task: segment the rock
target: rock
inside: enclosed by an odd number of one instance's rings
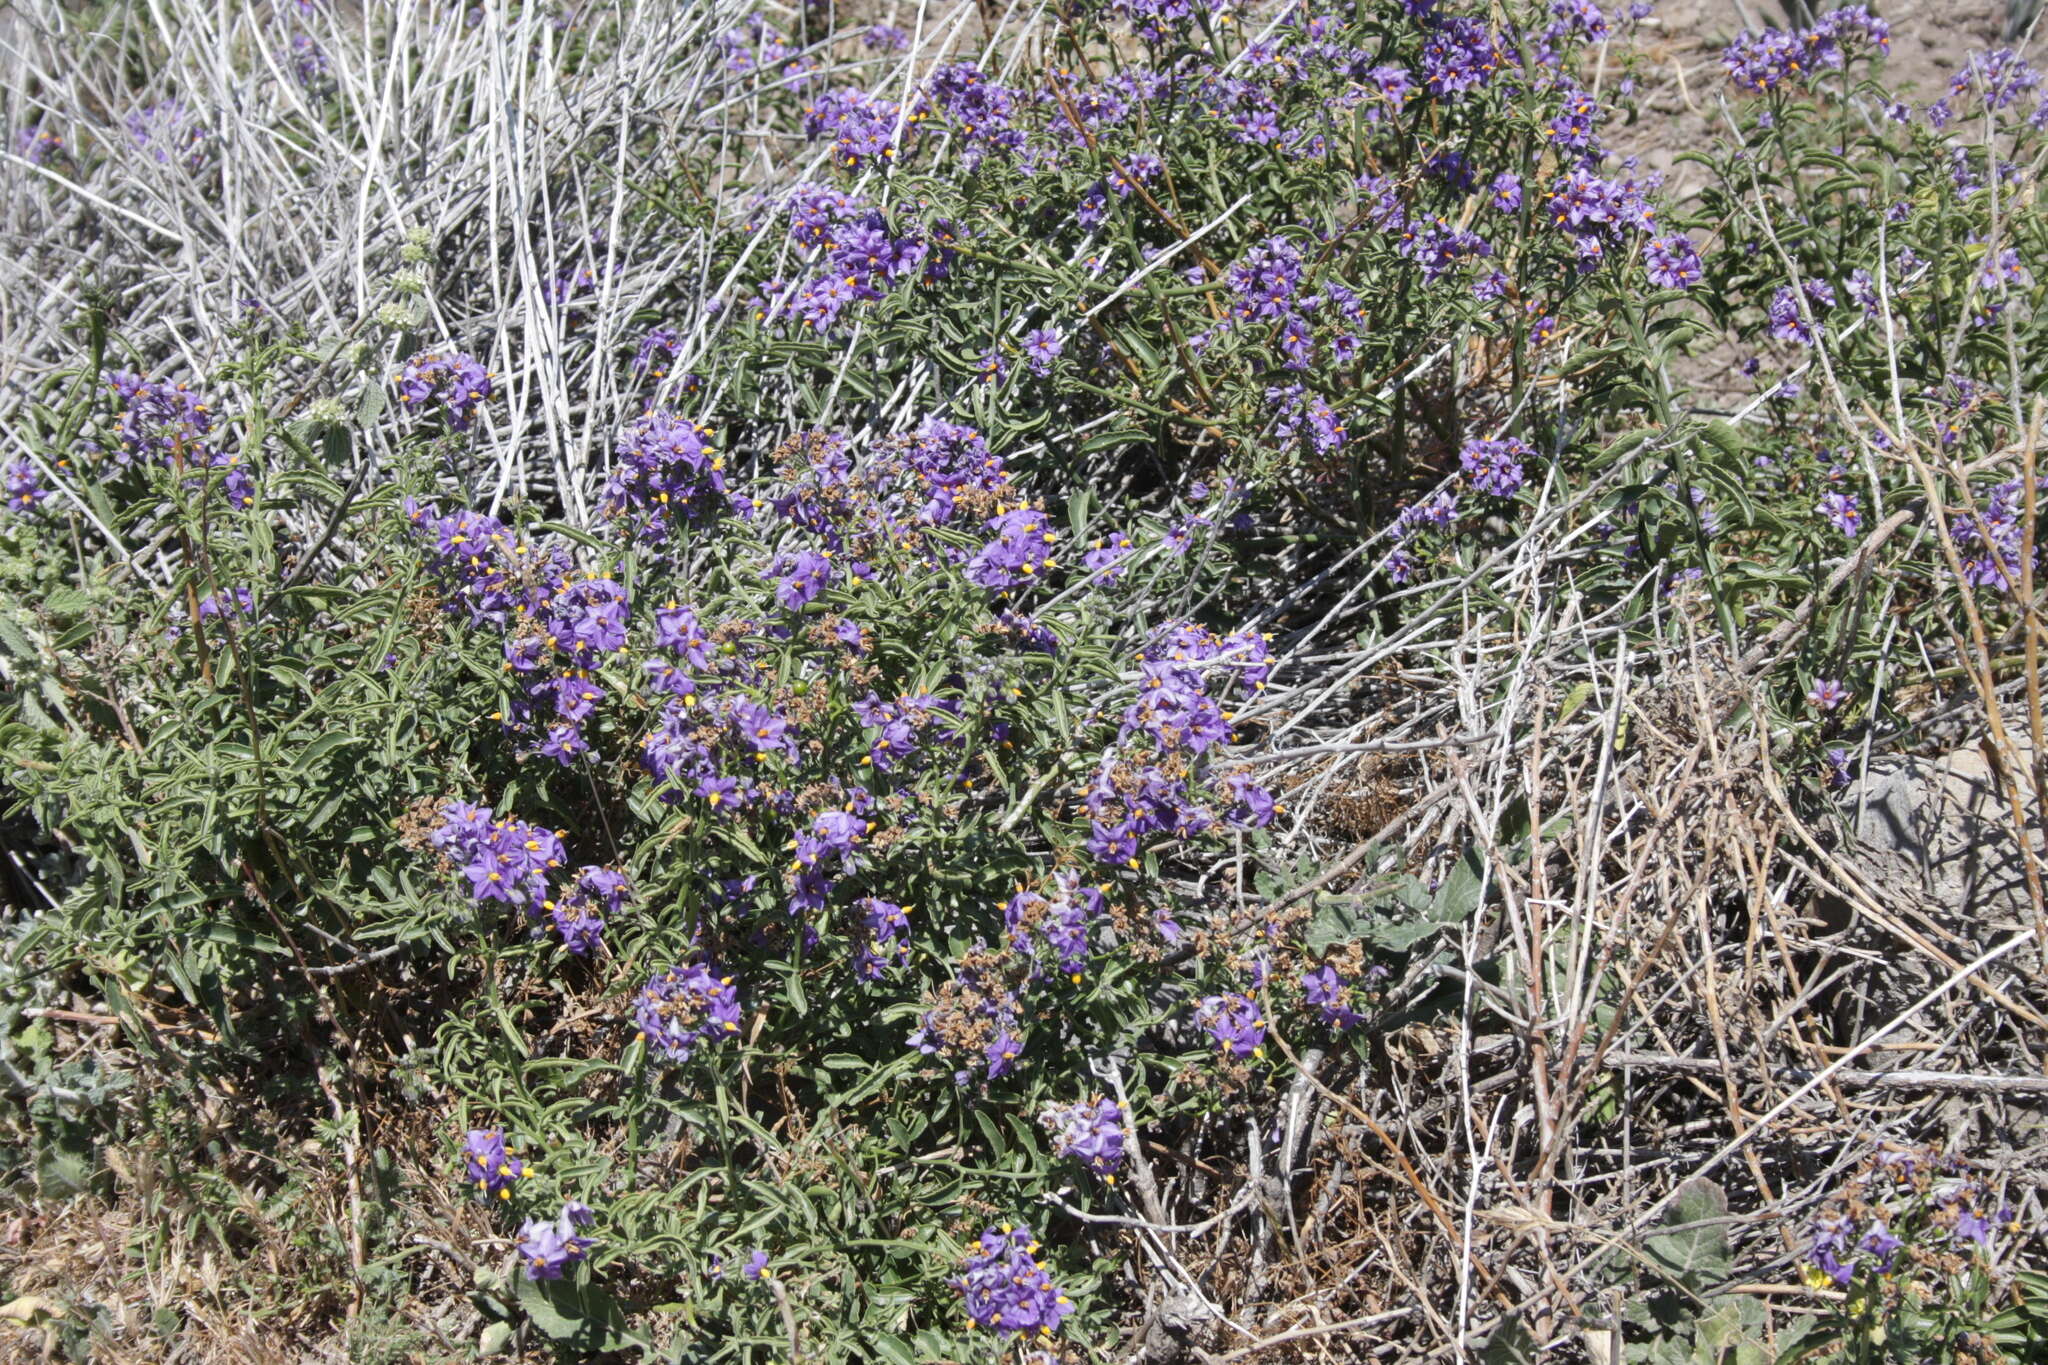
[[[1969,921],[2031,922],[2031,910],[2020,847],[2015,839],[2010,807],[1986,746],[1958,749],[1938,759],[1904,758],[1873,765],[1870,774],[1848,794],[1859,863],[1879,891],[1915,889],[1931,906]],[[2009,728],[2025,762],[2031,759],[2024,725]],[[2028,809],[2031,786],[2024,773],[2016,775],[2024,809]]]

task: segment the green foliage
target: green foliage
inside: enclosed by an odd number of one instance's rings
[[[1861,62],[1744,103],[1698,160],[1707,187],[1660,219],[1648,185],[1572,151],[1567,104],[1601,105],[1610,36],[1534,3],[1432,18],[1389,5],[1288,21],[1270,52],[1202,6],[1177,29],[1092,3],[1047,14],[1013,64],[944,79],[1014,96],[986,119],[935,71],[857,91],[819,57],[855,37],[793,42],[753,21],[726,33],[683,109],[746,109],[746,138],[819,146],[814,180],[635,126],[563,141],[563,203],[604,177],[615,212],[544,244],[496,199],[452,230],[363,243],[389,289],[317,327],[254,312],[199,356],[115,285],[94,286],[61,365],[40,368],[8,431],[24,452],[0,536],[0,759],[40,899],[8,921],[0,1055],[24,1109],[4,1153],[14,1187],[50,1201],[108,1192],[117,1144],[160,1156],[183,1236],[244,1249],[280,1228],[309,1291],[364,1290],[349,1349],[368,1361],[426,1349],[403,1317],[422,1184],[459,1210],[478,1347],[722,1361],[989,1359],[998,1334],[960,1322],[957,1270],[985,1228],[1029,1222],[1071,1310],[1061,1340],[1107,1360],[1149,1292],[1125,1229],[1140,1205],[1048,1130],[1049,1109],[1115,1096],[1118,1141],[1214,1177],[1297,1078],[1260,1041],[1346,1042],[1344,1085],[1369,1084],[1383,1032],[1461,1008],[1452,958],[1486,994],[1512,970],[1485,931],[1575,819],[1532,790],[1429,850],[1383,848],[1365,889],[1311,893],[1324,868],[1286,842],[1250,750],[1297,723],[1264,690],[1275,662],[1313,678],[1330,620],[1462,689],[1468,653],[1523,645],[1436,632],[1456,612],[1532,623],[1563,601],[1655,671],[1680,637],[1733,658],[1778,628],[1785,657],[1763,660],[1763,734],[1817,803],[1851,742],[1910,724],[1901,693],[1979,668],[2015,623],[2025,406],[2048,360],[2048,228],[2035,213],[2026,111],[1985,108],[1981,143],[1875,119]],[[1747,1364],[1787,1345],[1738,1276],[1725,1193],[1702,1180],[1610,1275],[1628,1288],[1627,1359]],[[1999,1299],[1981,1268],[1929,1299],[1862,1282],[1797,1349],[1861,1361],[1946,1350],[1977,1324],[2015,1355],[2038,1339],[2038,1282]],[[334,83],[304,74],[265,145],[385,153]],[[37,1008],[86,1000],[136,1064],[59,1054]],[[506,1132],[529,1172],[495,1198],[460,1181],[465,1131]],[[626,41],[598,16],[520,68],[571,83]],[[534,1230],[574,1201],[596,1214],[563,1279],[532,1279]],[[1646,253],[1681,230],[1705,255],[1696,288],[1648,283]],[[430,69],[378,16],[363,20],[362,55],[411,81]],[[96,36],[139,74],[164,55],[119,6]],[[232,1150],[207,1108],[227,1093],[281,1117]],[[1508,1313],[1484,1358],[1526,1361],[1553,1347]],[[305,1215],[319,1177],[346,1163],[348,1225]],[[1554,725],[1615,713],[1606,692],[1581,680],[1556,700]],[[499,347],[496,381],[451,380],[458,336]],[[210,188],[223,167],[144,142],[126,150]],[[647,996],[673,969],[714,981],[719,1006]],[[104,129],[62,153],[83,181],[118,163]],[[503,878],[483,844],[512,829],[543,857]],[[1711,366],[1760,379],[1728,403],[1687,390]],[[451,138],[499,131],[476,97],[448,101]],[[402,1171],[371,1119],[423,1115]],[[1366,995],[1389,967],[1439,979],[1396,1002]],[[1835,572],[1899,511],[1908,514],[1841,592]],[[1603,958],[1590,1017],[1607,1029],[1622,1008]],[[1460,693],[1458,724],[1484,730],[1503,698]],[[900,270],[842,260],[860,232]],[[1623,1102],[1598,1080],[1595,1123]]]

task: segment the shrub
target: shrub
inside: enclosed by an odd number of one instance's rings
[[[20,130],[23,215],[87,206],[49,231],[66,247],[162,219],[276,291],[128,287],[149,254],[124,245],[65,328],[37,324],[0,515],[0,754],[28,856],[0,1000],[0,1072],[28,1104],[9,1160],[50,1199],[137,1187],[141,1152],[239,1256],[267,1236],[249,1189],[289,1210],[324,1319],[411,1343],[408,1294],[465,1303],[460,1329],[490,1351],[548,1340],[565,1359],[1074,1359],[1246,1351],[1370,1330],[1492,1359],[1558,1346],[1598,1293],[1633,1284],[1643,1311],[1609,1316],[1646,1360],[1771,1336],[1764,1310],[1710,1304],[1737,1277],[1725,1193],[1676,1174],[1638,1210],[1623,1066],[1723,1069],[1726,1110],[1659,1093],[1706,1174],[1759,1135],[1740,1097],[1716,971],[1672,959],[1695,916],[1702,960],[1749,972],[1765,921],[1784,970],[1737,1023],[1767,1086],[1770,1047],[1876,1045],[1809,1019],[1837,947],[1786,927],[1849,880],[1822,843],[1836,789],[1877,751],[1936,734],[1936,697],[1966,695],[1990,728],[2020,844],[2039,776],[2039,278],[2042,97],[2010,51],[1975,57],[1918,113],[1879,81],[1889,30],[1861,7],[1724,50],[1726,136],[1680,159],[1695,188],[1674,196],[1609,142],[1638,113],[1635,25],[1583,3],[1315,11],[1122,0],[1047,10],[972,49],[964,8],[915,31],[756,15],[240,12],[207,66],[119,9],[65,51],[123,99],[51,96]],[[1883,1314],[1920,1313],[1938,1350],[2027,1339],[2001,1271],[1967,1258],[1960,1208],[1914,1174],[1825,1216],[1807,1253],[1829,1307],[1800,1349],[1864,1352]],[[345,251],[245,250],[210,215],[241,174],[366,226]],[[1897,928],[1948,979],[1886,1031],[2026,941]],[[1946,1302],[1888,1276],[1903,1228],[1934,1239]],[[1811,1184],[1812,1144],[1771,1140],[1779,1192]],[[1478,1210],[1521,1209],[1525,1239],[1475,1251]],[[49,1020],[118,1030],[120,1045],[59,1054]],[[1479,1094],[1512,1085],[1534,1139],[1485,1119]],[[1758,1156],[1739,1195],[1789,1217]]]

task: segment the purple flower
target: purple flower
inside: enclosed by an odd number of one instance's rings
[[[1839,492],[1830,492],[1822,497],[1816,508],[1844,537],[1854,537],[1860,528],[1862,519],[1857,499],[1852,495]]]
[[[776,571],[780,576],[776,593],[778,602],[788,610],[800,610],[834,582],[836,574],[829,556],[812,550],[804,550],[781,561]]]
[[[162,165],[177,163],[196,170],[204,160],[208,133],[204,124],[177,99],[168,99],[132,111],[125,121],[132,144]]]
[[[986,525],[997,534],[967,563],[965,571],[969,581],[989,590],[1005,589],[1029,580],[1044,570],[1054,567],[1051,551],[1058,538],[1043,513],[1029,507],[1018,507],[989,518]]]
[[[1083,556],[1083,566],[1093,577],[1095,582],[1105,584],[1116,582],[1122,575],[1122,562],[1133,551],[1133,543],[1127,535],[1118,533],[1097,540]]]
[[[1348,986],[1333,967],[1327,965],[1302,975],[1301,985],[1306,1003],[1316,1008],[1323,1022],[1341,1030],[1364,1022],[1364,1017],[1351,1009],[1347,1001]]]
[[[1226,280],[1239,299],[1238,313],[1244,317],[1277,317],[1289,311],[1287,305],[1299,286],[1302,276],[1301,256],[1286,238],[1271,236],[1253,248],[1227,271]]]
[[[656,1051],[673,1061],[685,1061],[699,1042],[730,1037],[739,1031],[740,1005],[730,977],[717,977],[710,968],[701,963],[684,968],[674,967],[653,977],[640,992],[636,1006],[636,1021],[640,1035]]]
[[[774,1272],[769,1267],[769,1254],[763,1249],[756,1248],[752,1251],[742,1270],[743,1277],[749,1280],[758,1281],[773,1278]]]
[[[1502,52],[1495,34],[1481,20],[1465,17],[1451,17],[1438,20],[1424,47],[1424,84],[1431,94],[1449,99],[1488,85],[1495,73],[1513,64]]]
[[[1093,1100],[1064,1105],[1050,1105],[1041,1113],[1039,1122],[1053,1135],[1058,1155],[1079,1160],[1091,1171],[1103,1177],[1106,1183],[1113,1184],[1124,1154],[1125,1138],[1124,1114],[1113,1100],[1097,1097]]]
[[[1775,291],[1769,309],[1770,331],[1775,338],[1805,346],[1812,346],[1817,331],[1803,316],[1796,293],[1789,285]]]
[[[62,153],[64,144],[61,137],[50,131],[45,124],[39,122],[21,128],[16,135],[16,146],[19,155],[33,164],[41,165],[51,157]]]
[[[895,159],[898,150],[893,139],[900,120],[896,104],[851,87],[824,93],[804,111],[804,128],[807,138],[832,137],[834,162],[851,171],[875,159]],[[904,122],[905,132],[914,131],[915,123]]]
[[[903,906],[874,897],[866,897],[855,903],[862,918],[863,940],[856,961],[856,969],[865,980],[879,980],[888,968],[908,959],[908,920]]]
[[[617,460],[604,492],[602,508],[607,516],[626,518],[635,537],[655,544],[668,539],[678,516],[691,522],[736,508],[727,493],[723,458],[706,442],[711,430],[657,407],[622,429],[615,446]]]
[[[1050,374],[1055,361],[1062,351],[1063,339],[1058,332],[1050,328],[1039,328],[1026,334],[1023,340],[1023,350],[1032,374],[1042,377]]]
[[[466,1183],[475,1185],[479,1193],[496,1195],[501,1199],[510,1199],[510,1188],[529,1173],[521,1159],[507,1152],[503,1130],[469,1130],[465,1140],[464,1178]]]
[[[1876,1268],[1882,1274],[1891,1270],[1897,1251],[1904,1245],[1903,1240],[1891,1234],[1882,1222],[1875,1223],[1857,1245],[1859,1251],[1869,1253],[1877,1258]]]
[[[4,470],[5,506],[10,512],[21,513],[29,511],[49,496],[49,491],[41,485],[40,470],[29,457],[22,457],[7,465]]]
[[[1680,233],[1650,240],[1644,246],[1646,273],[1651,283],[1663,288],[1687,290],[1702,279],[1700,259],[1690,239]]]
[[[587,1207],[575,1201],[567,1201],[556,1221],[529,1220],[524,1223],[519,1234],[517,1248],[527,1278],[536,1281],[561,1279],[568,1265],[585,1258],[595,1239],[579,1235],[574,1229],[589,1225],[593,1216]]]
[[[411,358],[395,380],[401,400],[408,408],[419,409],[438,395],[442,400],[455,430],[466,430],[472,425],[477,408],[494,393],[492,377],[476,359],[464,353],[423,352]]]
[[[1520,178],[1511,172],[1501,172],[1495,176],[1491,184],[1491,204],[1496,211],[1507,213],[1519,212],[1524,202],[1523,188]]]
[[[1199,1002],[1195,1021],[1209,1032],[1222,1050],[1240,1059],[1261,1056],[1265,1027],[1261,1009],[1256,999],[1244,992],[1205,997]]]
[[[590,956],[600,944],[605,921],[595,907],[580,897],[572,896],[547,905],[551,920],[567,951],[578,956]]]
[[[1263,828],[1270,825],[1279,808],[1268,790],[1252,781],[1246,774],[1238,773],[1225,779],[1224,788],[1234,802],[1226,814],[1231,822],[1244,828]]]
[[[1034,1254],[1039,1248],[1028,1227],[1005,1226],[986,1230],[979,1239],[979,1250],[969,1255],[951,1284],[962,1293],[967,1316],[979,1326],[1029,1337],[1051,1336],[1072,1311],[1071,1301],[1059,1292]]]
[[[1838,747],[1827,750],[1825,757],[1827,768],[1827,782],[1829,787],[1837,789],[1847,787],[1852,779],[1850,755],[1847,750]]]
[[[1838,680],[1822,679],[1816,682],[1806,695],[1806,700],[1815,707],[1824,711],[1831,711],[1838,708],[1850,695],[1845,686]]]
[[[1511,497],[1526,481],[1522,460],[1534,459],[1535,452],[1523,441],[1513,437],[1496,440],[1474,439],[1466,442],[1461,452],[1461,465],[1468,479],[1479,491],[1502,497]]]
[[[1959,552],[1970,555],[1962,565],[1965,580],[1976,586],[2010,589],[2017,583],[2024,544],[2023,489],[2017,478],[1995,486],[1982,509],[1962,511],[1952,518],[1948,531]],[[1953,443],[1954,423],[1944,433],[1944,444]]]

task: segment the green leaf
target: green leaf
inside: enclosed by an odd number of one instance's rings
[[[91,1130],[85,1123],[76,1121],[38,1123],[35,1159],[35,1176],[37,1191],[44,1198],[65,1198],[91,1193],[103,1173],[99,1170]]]
[[[303,776],[319,759],[342,745],[365,738],[345,732],[330,732],[315,739],[302,750],[292,761],[289,771],[292,776]]]
[[[1480,1353],[1481,1365],[1533,1365],[1537,1358],[1537,1342],[1519,1314],[1511,1311],[1494,1327]]]
[[[1582,680],[1570,689],[1561,705],[1555,724],[1562,725],[1592,696],[1594,689],[1593,682],[1586,680]]]
[[[593,1285],[567,1277],[550,1281],[531,1280],[520,1274],[517,1287],[518,1302],[538,1328],[551,1339],[592,1353],[620,1349],[624,1344],[625,1320],[619,1305],[610,1295]]]
[[[1645,1240],[1646,1257],[1675,1281],[1696,1292],[1726,1277],[1734,1262],[1725,1224],[1685,1227],[1727,1216],[1726,1194],[1717,1183],[1703,1178],[1687,1182],[1664,1217],[1664,1226],[1679,1229],[1655,1234]]]

